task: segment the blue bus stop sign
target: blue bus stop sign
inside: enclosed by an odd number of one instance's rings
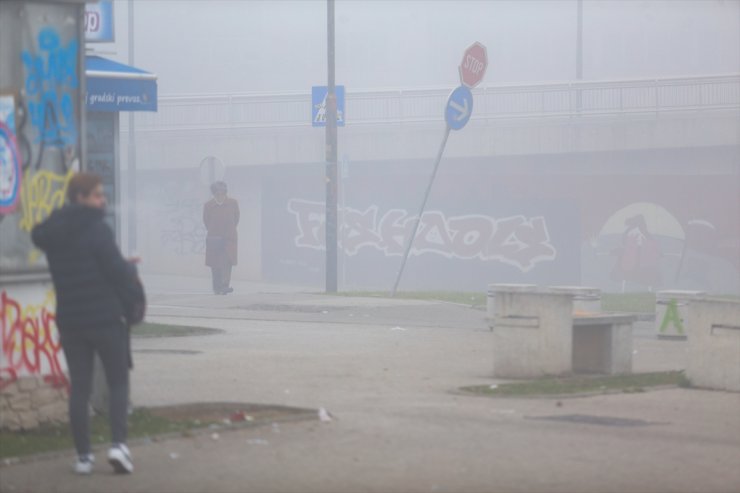
[[[445,119],[448,127],[454,130],[461,130],[467,123],[471,116],[473,108],[473,97],[469,88],[465,86],[460,86],[453,90],[448,99],[445,111]]]

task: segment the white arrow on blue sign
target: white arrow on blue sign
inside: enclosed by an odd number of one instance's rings
[[[449,96],[445,110],[445,119],[448,127],[454,130],[460,130],[466,125],[472,115],[473,105],[473,98],[472,93],[468,87],[464,86],[458,86]]]

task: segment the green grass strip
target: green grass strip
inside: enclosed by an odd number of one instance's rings
[[[132,336],[144,338],[155,337],[172,337],[187,336],[208,335],[222,333],[222,330],[209,328],[178,325],[161,324],[146,322],[136,325],[132,329]]]
[[[31,431],[17,432],[4,430],[0,431],[0,459],[30,455],[61,450],[74,449],[71,433],[67,424],[47,426]],[[193,429],[206,427],[214,423],[195,421],[177,421],[154,415],[144,408],[134,411],[129,417],[129,438],[149,437],[159,435],[184,432]],[[110,443],[110,438],[107,417],[96,416],[91,419],[90,425],[92,445]]]
[[[683,372],[679,371],[644,373],[610,376],[590,376],[550,377],[520,382],[506,383],[495,385],[480,385],[463,387],[461,390],[475,394],[495,396],[539,396],[575,394],[601,392],[623,392],[627,393],[644,392],[646,388],[658,386],[677,386],[688,387],[689,383]]]

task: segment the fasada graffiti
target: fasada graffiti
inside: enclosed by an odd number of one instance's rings
[[[518,215],[500,218],[482,215],[464,215],[447,217],[442,211],[427,211],[423,215],[410,255],[415,256],[426,254],[438,255],[450,259],[474,259],[499,262],[513,266],[524,272],[530,271],[539,263],[555,260],[557,251],[551,242],[545,219],[541,216],[529,217]],[[347,256],[356,256],[365,248],[373,248],[382,252],[387,256],[402,256],[406,240],[411,234],[415,216],[403,209],[391,209],[382,214],[378,206],[372,206],[363,211],[346,207],[341,211],[340,246]],[[297,232],[294,238],[295,247],[325,250],[325,203],[295,199],[291,199],[286,207],[296,220]]]

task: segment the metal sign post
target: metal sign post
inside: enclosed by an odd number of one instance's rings
[[[390,295],[394,297],[401,279],[420,224],[433,183],[451,130],[460,130],[466,125],[472,115],[473,105],[473,97],[470,88],[476,86],[482,79],[487,67],[487,57],[486,48],[481,44],[477,42],[468,48],[464,54],[463,59],[459,67],[460,80],[462,85],[453,90],[448,98],[445,111],[446,130],[436,158],[432,174],[423,199],[420,210],[414,221],[414,226],[408,240],[402,262]]]

